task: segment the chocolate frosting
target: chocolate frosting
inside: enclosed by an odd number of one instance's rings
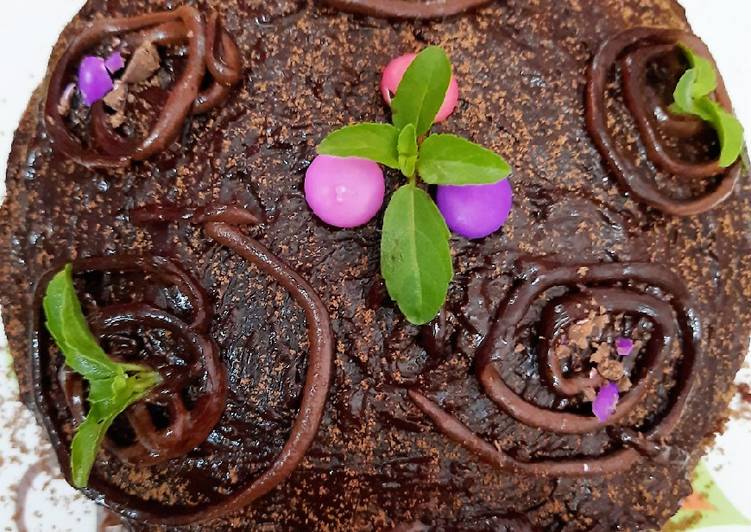
[[[490,3],[491,0],[322,0],[327,4],[346,12],[370,16],[398,19],[426,19],[446,17],[463,13],[474,8]]]
[[[206,26],[200,12],[193,7],[184,6],[172,11],[115,19],[101,19],[91,23],[70,43],[52,71],[47,91],[45,107],[45,117],[47,128],[56,148],[80,164],[91,167],[112,167],[127,166],[133,160],[144,160],[164,150],[177,139],[188,115],[204,113],[221,104],[241,77],[241,62],[239,50],[229,33],[224,29],[217,14],[212,13]],[[181,75],[172,88],[164,104],[164,108],[143,139],[125,138],[111,128],[107,121],[102,101],[97,102],[92,108],[91,139],[95,145],[87,147],[69,131],[58,105],[69,80],[70,71],[86,52],[108,38],[125,35],[134,32],[140,32],[133,41],[136,45],[145,42],[161,45],[170,45],[187,41],[187,58]],[[207,70],[212,76],[211,86],[202,92],[200,87]]]
[[[148,361],[167,374],[185,369],[189,381],[178,404],[171,389],[146,400],[147,418],[128,413],[116,421],[96,462],[88,495],[111,506],[135,530],[308,530],[659,529],[690,491],[689,472],[720,423],[730,385],[746,350],[751,321],[751,267],[748,234],[751,206],[742,176],[728,199],[701,214],[678,218],[644,203],[612,169],[588,129],[585,103],[589,68],[603,45],[634,26],[690,32],[679,6],[670,0],[570,0],[551,6],[523,0],[497,1],[451,17],[415,20],[360,16],[311,1],[198,0],[189,3],[203,23],[204,54],[192,55],[183,20],[173,15],[119,36],[131,48],[147,36],[164,38],[160,86],[144,87],[142,101],[161,113],[190,59],[202,56],[202,79],[190,100],[193,107],[225,70],[206,66],[212,54],[230,66],[232,50],[212,25],[212,11],[237,45],[244,75],[210,113],[183,115],[176,138],[149,157],[111,156],[88,141],[109,134],[77,123],[68,132],[96,157],[131,158],[127,165],[95,169],[77,164],[45,123],[46,83],[33,99],[16,135],[7,175],[8,196],[0,212],[0,299],[23,398],[44,422],[57,452],[66,454],[82,401],[61,378],[62,359],[39,326],[37,291],[45,276],[70,261],[135,259],[139,267],[76,272],[76,289],[94,326],[98,309],[140,318],[101,335],[111,356]],[[305,204],[302,182],[318,142],[334,128],[357,121],[388,122],[390,112],[377,91],[383,64],[429,44],[443,45],[452,60],[462,96],[456,112],[435,130],[460,134],[503,155],[513,168],[514,209],[502,230],[480,241],[452,238],[455,274],[442,314],[425,327],[410,326],[389,298],[379,272],[380,219],[351,231],[322,224]],[[667,97],[685,63],[674,44],[646,39],[618,53],[607,68],[610,79],[631,62],[638,80],[644,59],[646,85],[636,95],[665,153],[678,163],[700,166],[716,159],[717,138],[701,124],[666,114]],[[602,342],[644,326],[649,336],[629,367],[632,389],[623,392],[621,411],[606,425],[595,424],[583,391],[592,383],[587,363],[551,358],[569,328],[582,319],[582,306],[610,317]],[[610,83],[604,103],[613,143],[644,178],[673,200],[697,199],[723,179],[672,175],[659,168],[628,104],[623,83]],[[181,455],[152,464],[143,449],[160,453],[191,432],[183,422],[208,390],[210,349],[187,349],[194,338],[215,343],[227,383],[221,414],[202,443]],[[50,72],[93,21],[132,19],[166,9],[160,0],[91,0],[63,34],[54,54]],[[396,172],[385,170],[388,193],[404,182]],[[131,420],[148,422],[138,438]],[[146,307],[163,321],[145,323]]]
[[[671,134],[686,133],[685,118],[675,117],[663,108],[658,108],[653,95],[650,102],[643,95],[648,92],[646,77],[647,66],[659,56],[679,53],[677,43],[684,43],[716,66],[705,44],[697,37],[682,31],[650,28],[635,28],[626,30],[603,43],[592,61],[586,97],[588,127],[595,143],[614,173],[635,198],[672,215],[679,216],[695,215],[714,208],[733,193],[741,172],[740,160],[727,169],[720,168],[717,160],[695,163],[680,161],[666,152],[656,131],[654,115],[658,113],[665,117],[662,126]],[[718,183],[696,198],[676,199],[658,188],[654,181],[654,176],[646,174],[616,142],[607,124],[606,91],[612,69],[620,59],[622,66],[622,78],[624,99],[636,122],[650,160],[660,168],[684,178],[704,178],[720,176]],[[732,107],[721,77],[718,77],[717,100],[728,112],[732,112]],[[685,134],[679,134],[678,138],[685,138]]]
[[[704,361],[698,348],[701,329],[696,312],[690,305],[690,298],[679,278],[661,267],[646,263],[588,264],[565,266],[538,263],[522,267],[525,271],[520,283],[500,306],[492,326],[476,354],[477,374],[485,392],[497,405],[513,417],[526,425],[561,434],[584,434],[600,430],[606,425],[620,425],[630,412],[637,408],[665,371],[672,345],[678,339],[682,347],[678,386],[673,391],[667,411],[647,433],[647,439],[660,445],[668,444],[672,430],[680,420],[686,403],[694,392],[696,377]],[[521,324],[537,298],[547,291],[557,288],[619,283],[624,281],[640,283],[663,290],[674,308],[657,297],[625,288],[593,288],[585,293],[608,314],[625,313],[647,317],[654,322],[654,335],[647,347],[644,372],[634,386],[619,402],[613,414],[605,424],[590,414],[579,414],[539,407],[527,401],[506,384],[494,361],[507,359],[516,347]],[[425,414],[452,439],[465,446],[484,460],[500,468],[542,475],[569,476],[591,476],[626,471],[641,457],[635,449],[623,449],[602,457],[588,459],[523,462],[516,460],[482,440],[456,419],[418,391],[412,390],[410,396]],[[540,329],[546,333],[544,341],[540,342],[540,348],[545,354],[548,345],[575,317],[569,316],[553,324],[548,308],[543,311]],[[543,371],[560,375],[560,361],[552,362],[556,355],[548,351],[546,355],[541,354]],[[579,299],[578,313],[584,308],[579,296],[564,298],[563,303],[575,311]],[[678,322],[680,333],[673,326],[673,312]],[[559,298],[548,305],[562,304]]]

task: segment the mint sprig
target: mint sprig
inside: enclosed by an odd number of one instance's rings
[[[716,101],[710,97],[718,85],[716,71],[711,62],[698,54],[686,45],[679,45],[691,67],[682,75],[677,84],[673,94],[674,102],[670,107],[670,111],[676,114],[684,114],[697,116],[712,126],[716,131],[720,140],[721,150],[719,158],[719,165],[724,168],[731,166],[740,156],[743,146],[744,131],[739,121]]]
[[[159,373],[141,365],[120,363],[112,359],[104,352],[89,328],[73,284],[72,267],[70,263],[52,278],[46,289],[43,305],[46,319],[46,326],[56,344],[63,354],[67,365],[87,380],[89,385],[88,399],[89,409],[86,417],[77,430],[72,442],[71,453],[71,470],[72,482],[75,487],[86,487],[97,452],[106,433],[116,417],[132,404],[140,400],[162,381]]]
[[[449,243],[450,233],[444,219],[430,195],[418,186],[418,175],[425,183],[445,185],[471,185],[496,183],[509,175],[512,169],[503,158],[491,151],[458,136],[445,134],[427,136],[442,105],[450,83],[452,72],[450,61],[442,48],[431,45],[419,53],[406,71],[392,101],[392,124],[355,124],[332,132],[319,144],[318,153],[327,155],[365,158],[398,170],[408,179],[408,183],[397,190],[391,197],[384,216],[381,244],[381,270],[389,294],[409,321],[419,326],[433,319],[444,304],[453,273]]]

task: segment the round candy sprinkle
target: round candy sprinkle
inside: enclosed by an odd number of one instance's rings
[[[306,201],[315,214],[326,223],[341,228],[351,228],[365,224],[375,216],[382,206],[385,193],[385,185],[383,172],[377,163],[359,158],[344,158],[321,155],[314,159],[306,173],[304,188]]]
[[[90,106],[101,99],[113,89],[113,83],[109,73],[105,65],[105,60],[100,57],[92,56],[87,56],[82,59],[79,69],[79,73],[78,86],[86,106]]]
[[[395,95],[399,85],[407,69],[415,58],[417,54],[411,53],[393,59],[386,67],[383,72],[380,87],[384,99],[389,106],[393,95]],[[453,112],[457,104],[459,95],[459,89],[455,77],[452,75],[450,82],[444,101],[435,118],[436,123],[443,121]]]
[[[497,183],[486,185],[466,185],[462,186],[446,185],[438,187],[436,197],[438,206],[449,228],[455,233],[470,239],[477,239],[482,238],[496,231],[504,224],[508,217],[512,206],[512,189],[508,180],[503,180]]]

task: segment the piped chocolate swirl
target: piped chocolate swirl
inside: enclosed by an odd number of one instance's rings
[[[204,441],[183,455],[151,465],[117,455],[130,450],[142,452],[127,414],[116,422],[96,462],[89,496],[110,505],[130,528],[182,530],[499,530],[660,529],[690,491],[690,471],[719,425],[731,383],[747,347],[751,327],[748,223],[751,201],[744,186],[701,216],[667,216],[635,197],[606,163],[587,126],[585,104],[588,69],[601,45],[633,26],[691,31],[673,0],[566,0],[555,5],[518,0],[496,1],[430,17],[367,16],[323,1],[194,0],[204,28],[204,66],[211,52],[229,66],[232,52],[217,29],[210,47],[212,11],[237,45],[244,78],[212,112],[195,114],[202,96],[224,93],[221,70],[205,67],[174,141],[153,156],[136,160],[126,142],[115,157],[100,148],[110,133],[93,130],[103,124],[137,147],[153,125],[164,108],[192,56],[184,22],[176,15],[112,38],[99,38],[81,53],[106,57],[116,45],[128,62],[148,37],[159,41],[160,68],[151,80],[132,86],[125,124],[116,128],[106,103],[104,121],[89,122],[97,108],[81,110],[75,95],[63,125],[87,156],[133,162],[113,169],[78,165],[48,131],[45,109],[47,82],[34,98],[16,134],[7,175],[7,197],[0,212],[0,292],[4,322],[23,396],[39,418],[52,417],[54,446],[67,449],[77,419],[61,385],[58,357],[36,378],[31,375],[34,285],[63,263],[94,257],[161,257],[181,267],[206,293],[208,332],[201,332],[189,287],[144,271],[81,272],[75,276],[77,291],[93,323],[96,308],[144,303],[167,313],[217,345],[228,388],[222,414]],[[379,273],[380,220],[348,231],[321,224],[305,203],[303,179],[319,142],[339,124],[389,121],[389,110],[378,91],[382,70],[392,58],[438,44],[449,55],[461,93],[449,124],[437,126],[501,153],[512,167],[513,209],[503,229],[481,240],[451,239],[455,274],[442,314],[423,328],[408,324],[391,301]],[[574,423],[595,423],[588,394],[604,379],[594,345],[573,348],[576,329],[593,313],[610,321],[592,340],[612,346],[613,337],[627,336],[640,345],[612,377],[628,410],[587,432],[563,433],[537,426],[493,400],[479,377],[495,371],[525,406],[572,416]],[[681,163],[712,163],[718,143],[704,124],[667,115],[668,97],[686,64],[672,42],[646,62],[646,91],[636,91],[666,153]],[[622,92],[621,61],[647,44],[627,48],[609,69],[607,115],[615,141],[670,198],[699,198],[721,178],[669,175],[648,158],[644,141]],[[187,337],[159,328],[128,325],[128,332],[110,330],[105,347],[114,358],[142,356],[186,370],[197,357],[183,346]],[[536,277],[514,265],[531,258],[568,277],[533,300],[511,346],[481,347],[501,319],[499,309]],[[90,0],[57,45],[50,71],[92,21],[136,18],[166,10],[163,0]],[[680,290],[660,287],[661,272],[650,272],[644,282],[613,276],[601,281],[583,280],[570,266],[635,264],[650,265],[680,278]],[[163,445],[178,406],[155,395],[142,435]],[[186,411],[206,388],[203,363],[181,395]],[[678,308],[692,308],[703,328],[698,343]],[[461,4],[413,1],[415,11]],[[404,181],[385,169],[387,195]],[[63,86],[74,78],[79,58],[71,58]],[[314,371],[313,342],[327,347]],[[46,394],[40,411],[33,396],[38,382]],[[39,353],[49,359],[56,351],[44,342]]]
[[[559,265],[538,263],[522,266],[524,273],[499,308],[491,328],[475,355],[477,377],[486,395],[502,410],[522,424],[559,434],[580,434],[597,432],[611,425],[620,427],[626,418],[644,402],[646,396],[667,371],[675,371],[678,377],[665,411],[657,414],[653,423],[642,428],[643,438],[658,446],[668,445],[673,428],[680,422],[686,404],[695,389],[696,377],[704,362],[698,344],[701,328],[689,296],[678,277],[662,267],[644,263]],[[596,387],[603,380],[564,375],[556,354],[549,347],[569,324],[586,317],[588,299],[603,312],[614,315],[619,313],[650,320],[653,332],[642,361],[643,367],[609,419],[604,423],[593,415],[539,406],[522,396],[507,384],[497,366],[498,361],[510,359],[518,344],[517,339],[532,307],[547,291],[567,287],[572,292],[549,301],[541,313],[541,322],[538,326],[540,366],[551,392],[560,396],[582,394],[584,387]],[[545,459],[528,462],[516,459],[485,441],[448,412],[414,388],[408,393],[416,405],[450,438],[469,449],[481,459],[498,467],[528,474],[550,476],[594,476],[625,471],[643,457],[636,448],[622,448],[598,457]],[[636,283],[664,290],[664,296],[654,296],[634,286],[618,286],[623,283]],[[677,368],[668,368],[671,351],[677,344],[683,354]]]
[[[670,215],[681,216],[696,215],[716,207],[733,193],[741,172],[741,161],[724,170],[714,157],[699,154],[698,160],[684,160],[680,154],[672,153],[676,148],[667,146],[665,137],[682,145],[701,144],[712,138],[712,132],[707,132],[708,126],[696,117],[675,116],[669,109],[669,98],[677,80],[675,73],[685,69],[678,43],[684,43],[716,66],[707,47],[698,37],[683,31],[651,28],[634,28],[622,32],[603,43],[592,61],[586,93],[586,109],[587,125],[594,141],[608,165],[623,185],[637,199]],[[649,159],[656,168],[684,180],[704,179],[704,191],[691,198],[678,198],[657,185],[649,170],[639,166],[630,152],[617,140],[608,123],[607,90],[614,69],[619,67],[623,98],[636,124]],[[732,112],[732,105],[721,77],[716,92],[717,100],[727,112]],[[663,68],[651,76],[663,77],[656,83],[650,83],[650,68],[661,63]],[[666,78],[674,83],[666,83]]]
[[[70,43],[52,72],[45,101],[45,123],[56,148],[76,162],[84,166],[108,168],[128,166],[132,161],[145,160],[164,150],[177,139],[188,116],[207,112],[224,102],[229,95],[232,86],[239,82],[242,74],[242,63],[239,50],[232,37],[225,29],[216,13],[211,13],[207,24],[199,11],[188,5],[171,11],[116,19],[104,19],[93,22]],[[125,136],[115,130],[109,122],[101,99],[91,108],[90,135],[85,139],[77,138],[70,130],[59,106],[71,72],[86,51],[100,44],[104,39],[130,37],[129,42],[136,46],[145,43],[163,46],[187,43],[187,55],[180,76],[169,90],[162,109],[144,137]],[[207,73],[211,78],[209,87],[201,91],[202,84]]]
[[[447,17],[463,13],[488,3],[492,0],[322,0],[326,3],[340,10],[361,15],[398,19],[427,19]]]

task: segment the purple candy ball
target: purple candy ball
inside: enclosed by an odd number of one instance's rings
[[[101,57],[91,56],[87,56],[80,62],[78,85],[85,105],[90,106],[101,99],[113,89],[113,83],[104,61]]]
[[[486,185],[471,185],[459,186],[449,185],[439,186],[437,190],[437,204],[447,223],[452,232],[470,239],[478,239],[489,235],[496,231],[504,224],[508,217],[512,206],[512,189],[508,180],[503,180],[497,183]]]
[[[307,171],[304,186],[306,201],[315,214],[326,223],[341,228],[351,228],[365,224],[377,214],[383,203],[385,192],[385,185],[383,172],[377,163],[359,158],[344,158],[321,155],[314,159]]]

